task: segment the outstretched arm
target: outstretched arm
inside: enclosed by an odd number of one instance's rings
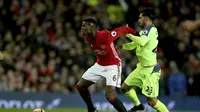
[[[158,35],[157,29],[154,27],[148,27],[141,32],[141,36],[137,36],[130,34],[126,34],[126,35],[128,38],[136,43],[141,46],[145,46],[147,42],[151,39],[157,39]]]
[[[136,48],[136,43],[135,42],[132,42],[124,44],[122,46],[123,51],[124,50],[132,50]]]
[[[199,28],[200,26],[200,19],[195,20],[191,21],[193,20],[187,20],[181,23],[181,27],[186,30],[191,32]]]
[[[136,30],[133,29],[127,26],[123,26],[118,28],[117,28],[111,31],[110,31],[109,35],[110,39],[110,42],[112,42],[121,36],[129,33],[133,35],[136,35]]]
[[[130,34],[126,34],[126,35],[128,38],[141,46],[143,46],[148,42],[149,38],[146,36],[145,35],[140,37],[138,36],[137,36]]]

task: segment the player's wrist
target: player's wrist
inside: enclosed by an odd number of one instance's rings
[[[123,50],[127,50],[128,49],[126,45],[125,44],[121,45],[121,46]]]
[[[130,34],[126,34],[126,38],[127,37],[132,40],[132,39],[134,35]]]
[[[131,43],[127,43],[122,45],[122,49],[125,50],[133,50],[135,48],[132,42]]]

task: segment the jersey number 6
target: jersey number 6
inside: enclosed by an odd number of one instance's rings
[[[113,76],[113,81],[116,81],[116,75]]]

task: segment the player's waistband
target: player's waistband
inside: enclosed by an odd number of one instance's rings
[[[148,68],[153,67],[157,65],[159,63],[155,63],[157,64],[147,66],[143,66],[141,67]]]

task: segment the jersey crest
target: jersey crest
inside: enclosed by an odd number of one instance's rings
[[[148,26],[142,31],[142,35],[144,35],[148,36],[149,33],[152,27],[154,27],[154,25],[150,25]]]
[[[112,31],[111,34],[113,37],[117,35],[117,32],[116,31]]]
[[[148,30],[144,30],[142,33],[142,35],[144,35],[148,34]]]

